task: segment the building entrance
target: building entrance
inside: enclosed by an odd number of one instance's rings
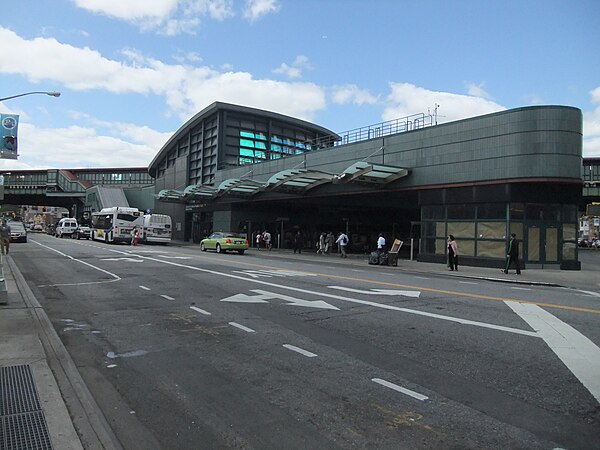
[[[529,224],[527,227],[527,249],[526,262],[532,264],[559,264],[559,228],[558,224]]]

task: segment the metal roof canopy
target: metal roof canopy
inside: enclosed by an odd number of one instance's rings
[[[216,197],[217,193],[216,189],[208,186],[196,185],[190,185],[185,188],[183,192],[183,196],[187,199],[199,199],[197,198],[206,199],[211,199]]]
[[[184,199],[182,191],[164,189],[154,196],[160,201],[181,201]]]
[[[278,172],[267,181],[266,188],[273,191],[305,192],[322,184],[333,182],[333,174],[326,172],[314,170],[300,169],[290,169]]]
[[[335,177],[334,183],[339,184],[343,184],[351,182],[361,182],[373,184],[386,184],[403,177],[407,176],[409,173],[408,169],[399,167],[368,163],[363,161],[360,161],[350,166],[340,175]]]
[[[230,178],[220,183],[217,190],[219,196],[228,195],[252,196],[264,189],[264,183],[249,179]]]

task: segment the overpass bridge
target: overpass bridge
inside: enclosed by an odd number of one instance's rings
[[[132,206],[144,209],[153,207],[154,180],[149,175],[146,167],[136,168],[71,169],[48,169],[4,171],[0,173],[3,177],[3,183],[0,187],[0,200],[3,192],[2,204],[25,205],[37,205],[63,207],[69,210],[72,217],[80,217],[84,211],[90,212],[110,206]]]

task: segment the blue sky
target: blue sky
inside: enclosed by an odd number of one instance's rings
[[[169,137],[193,115],[216,100],[270,110],[308,120],[337,132],[432,110],[437,103],[440,123],[516,107],[541,104],[558,104],[579,107],[584,113],[584,157],[600,156],[600,0],[413,1],[387,0],[23,0],[15,3],[3,1],[0,35],[4,50],[0,54],[0,98],[31,91],[61,91],[59,99],[37,94],[0,102],[0,112],[20,114],[18,161],[0,160],[0,170],[31,168],[146,167]]]

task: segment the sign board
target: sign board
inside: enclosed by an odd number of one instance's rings
[[[17,151],[17,133],[19,116],[14,114],[0,114],[0,159],[17,159],[18,156]]]
[[[587,206],[586,215],[589,216],[600,216],[600,205],[594,204],[588,204]]]

